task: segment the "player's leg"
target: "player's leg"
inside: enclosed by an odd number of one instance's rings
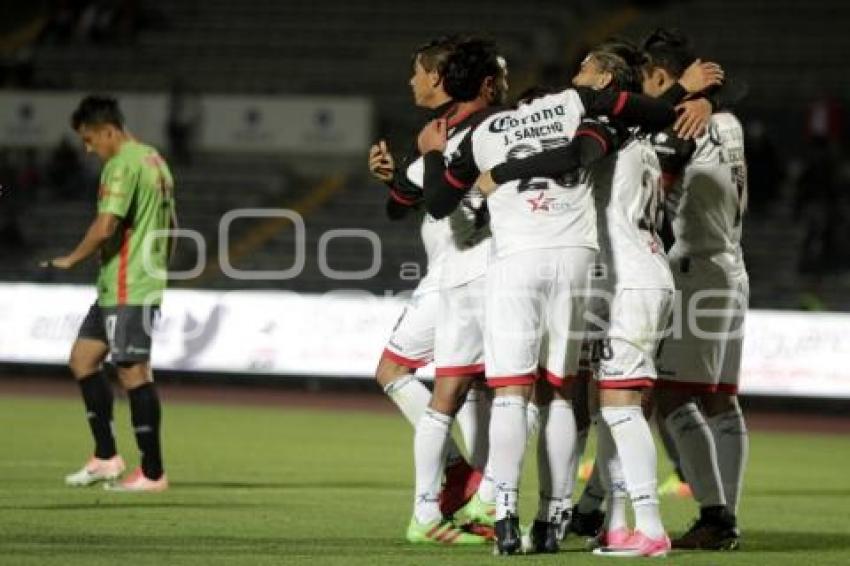
[[[670,549],[670,542],[661,521],[657,489],[657,456],[651,430],[645,416],[643,404],[643,391],[654,384],[656,372],[653,360],[658,343],[666,327],[672,308],[672,293],[664,290],[622,290],[616,293],[612,307],[610,337],[610,352],[602,360],[600,367],[600,393],[601,415],[616,446],[628,492],[635,514],[635,532],[630,538],[613,548],[635,547],[637,555],[663,555]]]
[[[151,335],[158,308],[147,306],[120,306],[104,311],[108,326],[114,324],[114,333],[110,341],[112,357],[117,366],[119,379],[128,396],[132,426],[141,458],[140,466],[113,488],[120,491],[159,492],[168,488],[168,480],[163,468],[161,441],[161,406],[150,365]]]
[[[69,367],[73,376],[79,385],[95,447],[93,455],[81,469],[65,477],[66,484],[73,486],[86,486],[99,481],[116,479],[124,470],[124,464],[117,452],[112,426],[114,401],[112,388],[102,370],[102,364],[109,352],[105,326],[100,308],[95,304],[90,309],[80,328],[78,336],[72,348],[69,360]]]
[[[387,395],[396,405],[411,425],[415,426],[427,406],[431,396],[431,391],[412,375],[417,369],[426,365],[433,359],[436,321],[439,302],[439,292],[430,292],[413,295],[399,319],[378,364],[375,374],[375,379]]]
[[[414,513],[407,531],[407,539],[411,542],[419,543],[460,544],[484,544],[487,538],[463,533],[452,523],[445,523],[440,505],[440,486],[446,461],[446,453],[453,420],[476,376],[465,377],[438,377],[435,383],[434,391],[428,407],[417,424],[414,442],[414,455],[416,476],[415,485]]]
[[[746,275],[739,280],[738,296],[728,338],[724,350],[720,381],[717,391],[700,397],[702,409],[705,413],[715,441],[721,478],[728,509],[733,515],[737,515],[743,480],[748,454],[748,433],[737,395],[741,363],[745,313],[748,303],[749,290]]]
[[[673,541],[674,548],[723,548],[736,545],[736,531],[734,519],[728,512],[722,485],[715,443],[709,426],[695,399],[702,394],[716,390],[722,360],[723,338],[728,332],[730,317],[715,314],[728,312],[728,296],[712,291],[706,296],[704,289],[715,290],[727,288],[726,277],[722,270],[707,261],[692,258],[690,262],[674,261],[672,267],[682,302],[680,336],[665,340],[659,361],[659,371],[661,375],[656,393],[657,408],[675,444],[685,476],[700,507],[700,516],[688,532]],[[697,308],[716,315],[699,317]]]
[[[496,532],[498,553],[513,554],[521,548],[518,508],[519,484],[528,436],[527,407],[533,384],[537,380],[540,358],[543,303],[540,292],[541,284],[535,270],[541,256],[535,252],[524,252],[493,261],[488,267],[487,282],[485,344],[486,372],[488,383],[495,391],[490,428],[490,466],[496,486]]]

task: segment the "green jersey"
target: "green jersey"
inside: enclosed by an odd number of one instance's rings
[[[107,161],[102,171],[98,199],[98,213],[108,213],[122,219],[115,234],[101,249],[101,265],[97,282],[98,304],[102,306],[160,304],[166,283],[169,240],[165,231],[170,228],[175,205],[173,195],[174,184],[172,175],[164,160],[154,148],[134,141],[129,141],[123,144],[118,154]]]

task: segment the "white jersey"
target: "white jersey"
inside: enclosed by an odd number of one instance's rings
[[[706,133],[697,140],[693,152],[668,197],[668,210],[674,215],[672,224],[676,242],[671,250],[671,257],[697,256],[706,257],[724,253],[738,263],[742,262],[741,245],[742,217],[747,202],[747,182],[743,130],[737,118],[728,112],[713,115]]]
[[[652,145],[648,140],[633,138],[618,151],[592,166],[590,170],[590,180],[598,216],[597,227],[599,235],[600,261],[605,267],[608,285],[613,289],[674,289],[674,284],[662,243],[657,235],[658,221],[663,198],[661,179],[661,168]]]
[[[532,178],[508,182],[500,186],[488,197],[487,202],[491,217],[490,223],[493,234],[492,253],[498,258],[525,250],[564,247],[583,247],[598,250],[594,205],[588,185],[580,180],[566,182],[547,178]],[[567,144],[573,136],[585,112],[581,99],[574,89],[567,90],[536,99],[515,109],[497,113],[483,121],[473,132],[471,139],[472,153],[478,170],[486,171],[507,160],[520,159],[539,152]]]
[[[421,235],[428,259],[428,274],[417,289],[427,286],[429,290],[433,288],[448,288],[461,285],[481,276],[486,272],[490,233],[489,226],[481,218],[484,199],[479,191],[473,189],[463,200],[456,210],[445,218],[438,220],[426,213],[421,228]],[[407,169],[408,178],[420,187],[424,186],[424,160],[421,155]],[[458,131],[450,131],[445,155],[449,156],[455,152],[463,138],[469,131],[468,127]]]

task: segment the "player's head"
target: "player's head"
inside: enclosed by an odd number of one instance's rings
[[[465,102],[480,98],[489,103],[502,103],[507,92],[507,68],[505,60],[498,52],[496,45],[491,41],[477,38],[463,41],[457,44],[447,59],[443,74],[443,86],[447,94],[456,101]]]
[[[639,91],[641,86],[639,70],[646,61],[645,55],[632,43],[623,39],[611,39],[594,48],[582,62],[579,70],[572,80],[573,86],[582,86],[600,90],[611,87],[618,90]]]
[[[127,137],[124,131],[124,117],[115,98],[101,95],[89,95],[81,101],[71,118],[71,124],[85,145],[87,151],[94,153],[105,162],[119,151],[121,144]]]
[[[650,96],[659,96],[677,81],[685,71],[696,59],[693,47],[688,38],[678,30],[658,28],[643,41],[643,49],[649,59],[642,69],[642,81],[643,91]]]
[[[432,40],[422,45],[415,50],[412,57],[412,75],[409,83],[412,89],[415,104],[422,107],[435,108],[444,102],[448,97],[444,90],[442,77],[447,59],[460,39],[455,36],[444,36]]]

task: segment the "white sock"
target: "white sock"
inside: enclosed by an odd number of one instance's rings
[[[538,441],[538,465],[542,468],[545,464],[548,474],[549,486],[540,481],[540,496],[537,519],[541,521],[560,522],[568,493],[570,471],[574,466],[576,434],[576,425],[571,403],[562,399],[555,399],[548,405],[546,421],[541,420],[542,429]]]
[[[724,493],[728,508],[732,513],[737,514],[743,481],[743,477],[748,457],[748,433],[743,416],[739,408],[737,408],[707,419],[715,441],[720,472]]]
[[[599,471],[599,479],[607,494],[607,505],[604,530],[611,531],[628,527],[626,515],[626,504],[628,497],[625,480],[622,473],[621,464],[616,451],[616,445],[607,424],[603,419],[599,419],[597,426],[598,435],[596,467]]]
[[[683,471],[701,507],[718,506],[726,504],[722,488],[715,445],[711,432],[702,414],[696,404],[692,402],[679,407],[668,416],[665,422],[678,450]]]
[[[527,438],[530,439],[539,431],[541,420],[541,412],[539,407],[534,402],[528,402],[526,408]]]
[[[386,385],[383,390],[397,406],[408,421],[415,427],[430,403],[431,393],[429,389],[412,375],[406,375]],[[463,457],[454,441],[450,437],[446,460],[449,465],[457,462]]]
[[[503,519],[508,513],[518,515],[518,498],[519,482],[527,439],[526,400],[520,396],[497,396],[493,402],[490,429],[490,461],[496,486],[496,520]]]
[[[489,461],[484,470],[482,478],[477,491],[478,496],[481,501],[490,504],[495,504],[496,500],[496,486],[491,466]]]
[[[489,450],[489,439],[488,434],[490,405],[489,400],[485,392],[475,388],[470,388],[465,401],[455,418],[461,432],[469,457],[469,462],[472,467],[482,471],[486,465],[487,457]]]
[[[446,445],[450,434],[452,418],[431,409],[426,409],[416,426],[414,441],[415,479],[415,490],[414,513],[417,521],[424,524],[435,520],[439,520],[442,516],[439,507],[439,494],[444,469]]]
[[[588,435],[588,428],[581,431],[577,431],[575,449],[573,452],[570,463],[571,464],[568,470],[567,483],[565,490],[565,508],[572,508],[572,496],[574,491],[579,468],[586,446]]]
[[[635,512],[636,523],[635,528],[654,540],[665,535],[665,531],[661,521],[657,491],[657,456],[651,430],[639,405],[620,407],[602,407],[601,412],[615,442],[632,505]]]

